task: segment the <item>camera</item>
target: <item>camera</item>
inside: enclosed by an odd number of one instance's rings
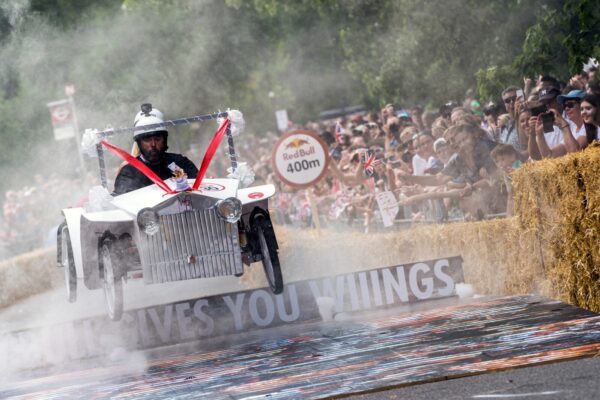
[[[531,113],[531,115],[536,117],[548,111],[546,105],[542,105],[534,107],[533,107],[529,109]]]
[[[148,115],[149,115],[153,108],[151,103],[145,103],[141,105],[141,110],[143,114]]]
[[[550,111],[548,111],[542,114],[541,113],[542,117],[543,129],[544,133],[551,132],[554,130],[554,114]]]

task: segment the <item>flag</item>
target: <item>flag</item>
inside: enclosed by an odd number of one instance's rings
[[[336,122],[335,129],[334,134],[335,132],[335,138],[336,142],[341,144],[343,143],[342,134],[342,128],[340,123],[338,122]]]
[[[364,166],[364,170],[366,175],[370,177],[374,174],[374,168],[375,154],[369,151],[367,152],[366,153],[366,160]]]

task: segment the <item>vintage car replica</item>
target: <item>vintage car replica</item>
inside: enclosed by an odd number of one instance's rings
[[[63,210],[65,221],[58,227],[57,244],[58,266],[63,267],[68,301],[76,302],[77,284],[82,281],[88,289],[104,289],[109,318],[119,321],[124,310],[123,291],[128,278],[141,273],[145,284],[151,284],[200,278],[207,278],[231,275],[242,276],[245,265],[261,261],[272,293],[282,293],[283,279],[278,257],[278,246],[268,210],[268,200],[275,192],[273,184],[242,188],[241,179],[234,174],[240,166],[236,159],[233,143],[234,120],[232,111],[162,122],[162,126],[170,126],[219,118],[222,123],[210,146],[218,147],[220,140],[227,136],[233,177],[220,179],[202,179],[203,167],[211,161],[204,158],[197,180],[187,180],[189,189],[176,191],[178,184],[170,179],[118,196],[110,196],[105,188],[103,201],[91,201],[85,208],[68,208]],[[105,139],[120,133],[131,133],[136,127],[85,133],[99,160],[101,179],[106,189],[103,147],[113,147]],[[235,117],[239,123],[241,113],[236,112]]]

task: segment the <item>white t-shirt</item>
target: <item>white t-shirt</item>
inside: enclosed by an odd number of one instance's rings
[[[586,133],[585,124],[582,124],[579,130],[577,129],[576,124],[572,121],[570,119],[566,118],[566,120],[570,127],[571,131],[572,134],[575,139],[582,136],[586,136]]]
[[[563,136],[561,131],[559,127],[555,125],[553,127],[553,131],[551,132],[544,133],[544,136],[548,146],[551,149],[555,147],[560,144],[563,144],[564,142]]]
[[[432,156],[427,160],[421,157],[417,154],[415,154],[412,159],[413,175],[416,176],[420,176],[425,175],[425,170],[432,167],[435,160],[436,159]]]

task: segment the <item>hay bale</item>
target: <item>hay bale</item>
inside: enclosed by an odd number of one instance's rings
[[[56,250],[53,248],[41,249],[0,262],[0,281],[2,289],[0,292],[0,307],[5,307],[32,295],[40,293],[49,289],[63,284],[62,271],[56,267]]]
[[[582,152],[570,154],[561,158],[545,160],[527,165],[515,174],[514,180],[515,192],[515,208],[522,229],[532,231],[541,244],[546,276],[556,297],[575,305],[595,311],[600,311],[600,270],[598,266],[600,259],[600,250],[598,246],[600,223],[600,177],[600,146],[594,144]]]

